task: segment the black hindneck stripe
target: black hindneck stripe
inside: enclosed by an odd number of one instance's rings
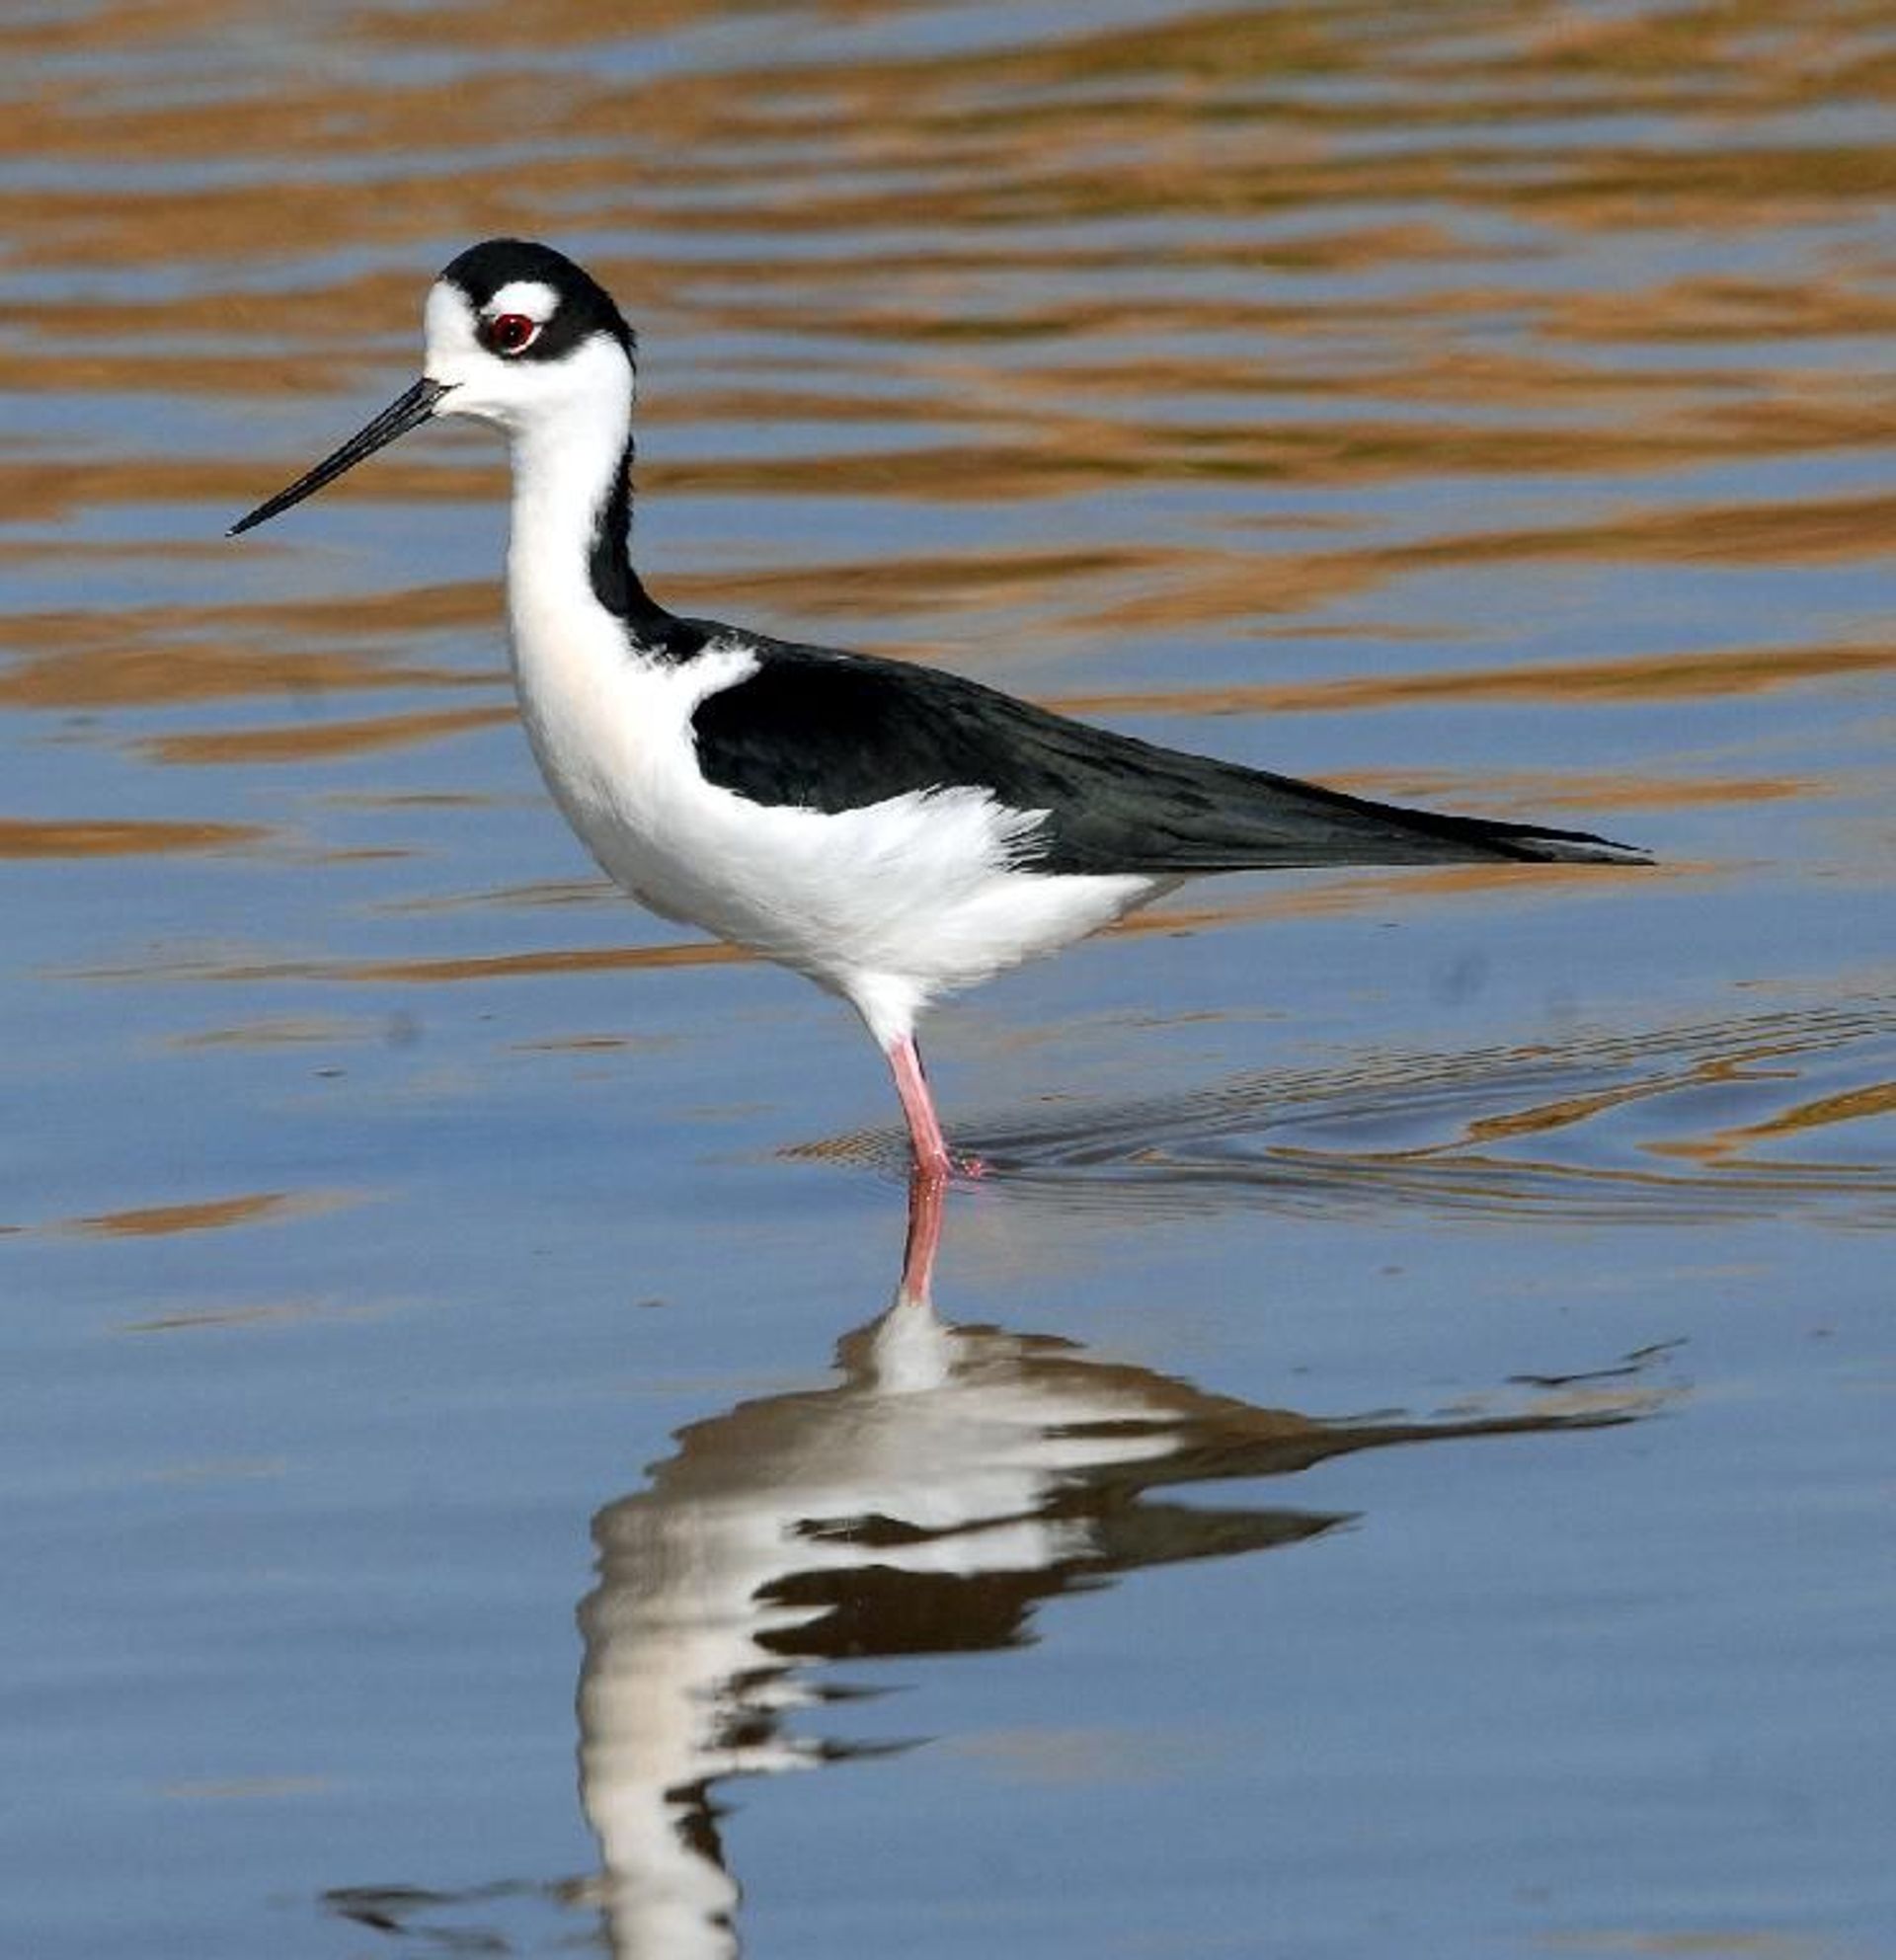
[[[590,581],[596,599],[605,608],[620,618],[630,618],[636,611],[650,604],[631,567],[629,555],[633,446],[629,440],[607,496],[595,516],[589,560]]]
[[[629,439],[612,488],[595,517],[588,564],[591,587],[599,604],[622,621],[645,654],[669,661],[685,661],[700,651],[709,636],[702,627],[672,615],[647,592],[631,564],[629,548],[632,504],[631,477],[634,457],[632,443]]]

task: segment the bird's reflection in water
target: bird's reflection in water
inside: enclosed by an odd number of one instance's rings
[[[1320,1421],[1205,1392],[1178,1378],[1097,1359],[1066,1340],[943,1322],[931,1303],[928,1281],[939,1220],[924,1190],[913,1201],[904,1281],[888,1312],[840,1342],[833,1385],[751,1400],[687,1429],[642,1489],[603,1508],[594,1521],[599,1582],[580,1609],[586,1652],[579,1694],[581,1793],[603,1862],[593,1895],[617,1960],[697,1960],[738,1953],[738,1885],[720,1845],[714,1790],[724,1779],[817,1764],[857,1751],[825,1741],[795,1713],[847,1691],[822,1664],[1019,1645],[1040,1602],[1145,1567],[1261,1550],[1313,1537],[1345,1522],[1342,1513],[1278,1508],[1211,1509],[1154,1495],[1203,1480],[1286,1476],[1342,1453],[1396,1444],[1601,1424],[1625,1413],[1542,1413],[1437,1423]]]
[[[831,1385],[752,1400],[687,1428],[642,1487],[596,1513],[597,1583],[579,1607],[585,1652],[578,1696],[581,1798],[601,1853],[593,1878],[548,1885],[502,1882],[458,1895],[389,1886],[340,1888],[326,1903],[358,1924],[408,1936],[407,1952],[516,1950],[501,1921],[534,1901],[594,1911],[614,1960],[705,1960],[739,1953],[738,1885],[719,1838],[716,1787],[727,1779],[814,1765],[868,1751],[822,1738],[816,1708],[851,1692],[824,1665],[1021,1645],[1039,1603],[1142,1568],[1290,1545],[1335,1529],[1349,1515],[1308,1509],[1194,1506],[1157,1495],[1196,1482],[1289,1476],[1337,1455],[1384,1446],[1608,1425],[1627,1420],[1653,1399],[1631,1383],[1612,1406],[1549,1402],[1522,1414],[1428,1422],[1320,1420],[1206,1392],[1179,1378],[1092,1357],[1068,1340],[942,1321],[930,1300],[940,1193],[913,1191],[904,1273],[888,1312],[840,1341]]]

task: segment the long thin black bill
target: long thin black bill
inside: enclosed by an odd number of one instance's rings
[[[226,534],[234,536],[258,526],[315,493],[372,453],[390,443],[432,416],[440,398],[450,391],[451,384],[426,379],[420,380],[342,446],[293,483],[245,515]]]

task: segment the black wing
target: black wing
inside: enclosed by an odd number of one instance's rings
[[[1030,845],[1030,868],[1049,872],[1191,875],[1255,868],[1499,860],[1644,862],[1644,854],[1586,833],[1500,823],[1382,805],[1259,770],[1167,748],[1069,720],[944,670],[737,634],[704,621],[685,622],[709,641],[737,639],[757,650],[757,671],[701,702],[693,717],[700,769],[708,780],[757,803],[838,813],[912,792],[961,786],[985,788],[1008,808],[1049,813]]]

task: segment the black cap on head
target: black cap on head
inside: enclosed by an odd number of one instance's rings
[[[439,277],[459,287],[478,311],[488,305],[496,293],[514,281],[534,281],[548,286],[559,295],[559,306],[542,333],[518,357],[529,360],[558,359],[580,342],[600,331],[609,332],[630,354],[637,339],[609,293],[585,269],[554,249],[536,242],[503,238],[484,241],[462,252],[444,268]]]

